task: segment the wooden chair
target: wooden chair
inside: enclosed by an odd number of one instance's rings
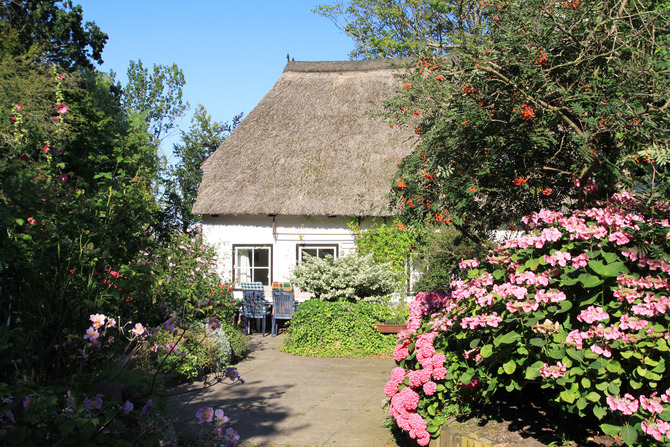
[[[271,335],[275,337],[278,333],[278,327],[277,320],[289,320],[293,318],[295,307],[295,302],[293,289],[290,283],[273,283],[273,287],[272,294],[273,302]]]
[[[264,292],[261,290],[255,290],[243,289],[243,305],[242,314],[245,318],[245,331],[248,336],[251,332],[251,319],[261,318],[262,322],[262,334],[265,335],[266,327],[266,317],[268,314],[268,305],[265,300]]]

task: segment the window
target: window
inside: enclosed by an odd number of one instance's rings
[[[270,285],[272,276],[271,272],[272,246],[246,246],[240,245],[238,246],[233,246],[234,256],[234,282],[238,284],[242,282],[260,282],[266,285]]]
[[[324,258],[329,255],[333,257],[333,258],[337,258],[339,249],[338,245],[297,245],[297,262],[300,263],[303,261],[305,253],[306,254],[311,256],[315,256],[320,258]]]

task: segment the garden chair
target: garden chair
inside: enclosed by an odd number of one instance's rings
[[[242,283],[243,301],[242,314],[245,318],[245,331],[248,336],[251,332],[251,319],[261,318],[262,323],[262,334],[265,335],[266,327],[266,317],[268,313],[268,305],[265,300],[264,292],[262,283]]]
[[[277,320],[289,320],[293,318],[295,307],[294,293],[293,288],[290,283],[273,283],[272,288],[273,307],[271,323],[271,335],[275,337],[278,333],[278,329]]]

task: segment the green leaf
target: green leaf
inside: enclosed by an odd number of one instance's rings
[[[545,339],[537,337],[536,337],[529,340],[530,345],[538,347],[542,347],[545,346],[546,342]]]
[[[521,335],[514,331],[512,331],[499,336],[494,339],[494,343],[496,346],[502,344],[511,344],[517,341],[521,338]]]
[[[586,288],[591,288],[596,287],[603,284],[603,280],[597,276],[592,275],[585,273],[579,275],[578,279],[582,284]]]
[[[20,218],[16,218],[16,223],[20,226],[22,226],[24,224],[24,220]]]
[[[503,368],[506,374],[513,374],[516,369],[517,365],[515,361],[513,360],[509,360],[509,361],[503,364]]]
[[[480,349],[480,354],[483,358],[487,358],[491,356],[493,352],[493,346],[489,344],[482,346],[481,351]]]
[[[593,413],[600,421],[607,413],[607,412],[605,408],[600,406],[594,406],[593,409]]]
[[[585,396],[587,400],[591,401],[592,402],[596,402],[600,400],[601,396],[600,394],[594,391],[591,391]]]
[[[599,260],[590,260],[588,263],[589,267],[597,274],[602,277],[616,277],[622,274],[627,274],[629,271],[623,262],[619,261],[608,264],[603,264],[603,262]]]
[[[542,361],[537,361],[531,365],[526,369],[525,378],[529,380],[535,379],[536,378],[540,376],[540,368],[544,367],[544,362]]]
[[[610,382],[607,387],[607,389],[610,395],[615,396],[619,395],[620,393],[620,387],[619,383],[615,382]]]
[[[569,310],[573,307],[573,303],[570,301],[566,301],[568,300],[559,302],[560,311],[559,309],[556,313],[558,314],[563,313],[568,311]]]
[[[627,425],[621,428],[621,437],[624,442],[628,445],[634,445],[637,439],[638,435],[637,431],[633,426]]]
[[[578,361],[581,362],[584,360],[584,352],[580,350],[578,350],[574,348],[569,348],[566,350],[566,354],[573,359]]]
[[[579,410],[583,410],[588,404],[587,400],[583,397],[579,397],[581,398],[577,399],[576,405]]]
[[[573,403],[577,397],[577,393],[570,389],[571,390],[563,390],[560,394],[559,396],[562,401],[569,403]]]
[[[581,380],[581,382],[582,388],[587,389],[589,389],[591,386],[591,382],[589,378],[583,377]]]
[[[554,345],[551,349],[547,350],[547,354],[550,358],[558,360],[560,360],[564,358],[566,354],[566,349],[564,345],[557,345],[559,346]]]
[[[606,434],[611,436],[615,436],[619,434],[621,431],[621,426],[604,423],[600,425],[601,430]]]

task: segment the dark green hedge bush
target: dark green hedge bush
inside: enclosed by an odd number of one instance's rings
[[[305,302],[300,305],[287,331],[287,336],[282,348],[284,352],[305,356],[358,358],[376,356],[390,357],[394,349],[395,335],[380,334],[373,324],[386,321],[393,316],[394,310],[382,303],[356,302],[330,302],[313,299]]]

